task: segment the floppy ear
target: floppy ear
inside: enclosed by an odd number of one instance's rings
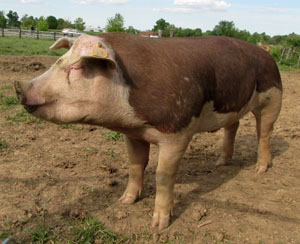
[[[75,40],[73,39],[75,38],[63,37],[59,39],[51,46],[49,48],[53,50],[63,48],[70,49],[72,46]]]
[[[99,59],[107,61],[110,64],[111,68],[115,69],[117,65],[116,64],[115,60],[112,58],[107,49],[105,49],[102,45],[100,41],[98,44],[97,44],[93,47],[92,48],[88,54],[83,54],[81,57],[81,59],[91,59],[89,58],[95,59]]]

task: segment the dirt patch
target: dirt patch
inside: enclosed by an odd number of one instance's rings
[[[283,81],[284,91],[282,112],[275,126],[270,148],[273,155],[273,167],[264,175],[255,175],[256,149],[255,123],[252,114],[243,118],[237,135],[234,158],[228,166],[215,168],[214,164],[218,157],[222,138],[222,130],[215,133],[206,133],[195,135],[182,161],[175,188],[175,203],[174,214],[170,227],[161,233],[156,233],[150,226],[154,204],[155,188],[155,171],[157,160],[157,149],[154,145],[151,149],[150,161],[146,171],[143,197],[133,205],[123,206],[117,200],[125,189],[128,173],[128,160],[122,139],[115,141],[108,130],[93,126],[76,125],[60,126],[26,117],[19,105],[7,107],[0,105],[0,232],[10,232],[25,243],[29,238],[28,230],[43,223],[62,237],[69,228],[67,221],[82,219],[89,215],[94,216],[109,229],[119,234],[132,237],[127,243],[224,243],[300,243],[300,149],[300,105],[299,101],[300,89],[300,71],[290,71],[281,73]],[[13,56],[0,56],[0,93],[6,96],[14,95],[12,84],[14,80],[29,80],[43,73],[58,57],[38,56],[27,57]],[[63,239],[59,239],[54,243],[66,243]]]

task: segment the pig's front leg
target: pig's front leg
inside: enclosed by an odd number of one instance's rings
[[[129,204],[134,203],[137,198],[141,195],[142,188],[144,175],[144,171],[147,165],[149,157],[149,151],[150,145],[148,142],[132,139],[126,136],[125,137],[125,142],[130,161],[129,178],[127,186],[125,191],[120,200],[122,203]]]
[[[190,139],[186,138],[180,140],[176,140],[177,138],[171,142],[162,144],[159,145],[159,157],[157,169],[156,174],[156,195],[154,212],[153,216],[152,225],[154,227],[158,226],[160,230],[168,227],[170,218],[170,214],[172,214],[173,202],[173,192],[176,176],[178,169],[180,160],[185,151]]]

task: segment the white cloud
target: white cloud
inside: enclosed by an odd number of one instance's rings
[[[274,8],[268,7],[270,8],[264,8],[257,11],[259,12],[263,12],[278,13],[287,13],[291,11],[291,9],[281,8]]]
[[[195,12],[198,10],[191,8],[154,8],[153,11],[158,12],[166,12],[181,13],[190,13]]]
[[[22,0],[19,2],[24,3],[37,3],[42,1],[40,0]]]
[[[227,1],[219,0],[174,0],[173,3],[176,6],[172,8],[154,8],[153,11],[159,12],[163,12],[184,13],[191,13],[203,11],[223,11],[227,9],[231,6],[231,4],[226,2]]]
[[[97,3],[110,4],[121,4],[129,2],[131,0],[72,0],[73,2],[83,4]]]
[[[232,5],[222,0],[174,0],[174,5],[187,6],[192,6],[197,8],[201,8],[209,10],[224,10],[230,7]]]

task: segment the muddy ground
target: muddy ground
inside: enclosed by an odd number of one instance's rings
[[[29,230],[42,224],[48,227],[57,234],[56,239],[44,243],[67,243],[68,224],[75,219],[93,215],[109,230],[123,236],[129,237],[127,243],[230,243],[277,244],[281,243],[300,244],[300,238],[300,93],[300,71],[281,71],[284,89],[282,112],[275,126],[270,148],[273,155],[273,167],[262,175],[255,174],[256,151],[257,145],[254,118],[250,113],[242,121],[236,138],[234,158],[229,165],[215,168],[214,164],[218,158],[222,135],[222,130],[215,133],[203,133],[195,136],[182,161],[175,188],[175,203],[174,214],[170,227],[161,233],[156,233],[150,226],[155,194],[155,170],[157,162],[157,148],[152,145],[149,165],[146,170],[144,189],[142,198],[133,205],[123,206],[117,201],[126,187],[128,172],[128,161],[123,140],[105,129],[93,126],[74,125],[60,126],[33,119],[23,112],[20,105],[1,104],[0,109],[0,233],[11,233],[24,243],[32,241]],[[28,80],[44,72],[57,58],[48,56],[0,56],[0,92],[2,99],[14,94],[12,83],[16,80]]]

